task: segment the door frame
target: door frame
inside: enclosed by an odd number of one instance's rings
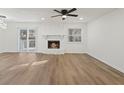
[[[18,38],[17,42],[18,46],[17,44],[18,48],[18,52],[36,52],[37,50],[37,44],[38,46],[37,41],[37,28],[29,27],[17,27],[17,31],[18,35],[17,34]],[[32,48],[33,51],[30,51],[31,47],[29,50],[29,39],[27,39],[27,50],[25,51],[20,50],[20,30],[22,29],[26,29],[27,31],[27,37],[29,37],[29,30],[31,29],[35,30],[35,48]]]

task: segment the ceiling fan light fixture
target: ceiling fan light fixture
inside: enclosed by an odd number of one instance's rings
[[[79,15],[75,14],[69,14],[77,10],[76,8],[73,8],[69,10],[68,9],[64,9],[60,11],[59,11],[55,9],[54,11],[58,13],[59,13],[59,15],[51,16],[52,18],[55,17],[61,16],[63,21],[64,20],[68,17],[66,16],[73,17],[77,17]]]
[[[67,18],[67,16],[65,15],[63,15],[62,18]]]
[[[62,20],[64,20],[68,17],[65,15],[64,15],[62,16]]]

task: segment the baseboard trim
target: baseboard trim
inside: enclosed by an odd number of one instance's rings
[[[111,65],[106,63],[106,61],[102,60],[101,59],[96,57],[89,53],[84,53],[87,55],[91,57],[95,60],[101,62],[103,64],[108,66],[112,68],[113,70],[114,71],[120,74],[121,76],[123,74],[124,76],[124,72],[121,70]]]

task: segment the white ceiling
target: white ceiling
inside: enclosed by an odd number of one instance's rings
[[[62,22],[61,17],[51,18],[51,16],[56,15],[58,15],[58,13],[54,11],[52,11],[56,8],[0,8],[0,15],[2,15],[6,16],[8,21],[24,22],[43,22],[41,21],[48,22],[52,22],[50,21],[57,22],[61,22],[61,20]],[[66,17],[68,18],[64,21],[71,22],[88,22],[97,18],[101,16],[114,10],[116,9],[112,8],[77,8],[77,11],[75,11],[71,14],[76,14],[80,15],[76,18],[72,17]],[[79,18],[80,18],[82,17],[85,19],[83,20],[79,20]],[[59,9],[61,8],[57,8],[55,9],[61,10],[63,8]],[[41,18],[45,18],[45,20],[41,20]]]

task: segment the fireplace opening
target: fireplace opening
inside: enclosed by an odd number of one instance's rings
[[[48,41],[48,49],[59,49],[60,47],[60,41],[56,40],[52,41]]]

